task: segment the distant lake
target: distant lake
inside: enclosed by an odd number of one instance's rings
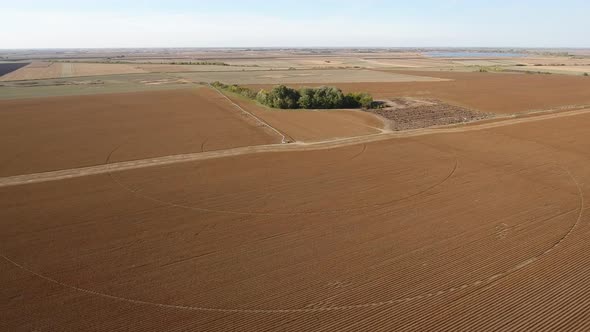
[[[458,58],[469,57],[522,57],[526,55],[522,53],[514,53],[492,52],[479,52],[475,51],[471,52],[463,51],[432,51],[430,52],[422,52],[422,54],[431,57],[454,57]]]

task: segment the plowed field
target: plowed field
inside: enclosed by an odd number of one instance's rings
[[[250,154],[27,185],[0,188],[0,255],[0,308],[4,330],[141,331],[183,330],[198,331],[331,331],[510,330],[590,330],[590,257],[587,253],[590,234],[586,197],[590,197],[590,164],[589,115],[579,115],[481,130],[401,138],[325,150]]]
[[[132,65],[124,64],[78,63],[38,62],[34,62],[29,65],[9,73],[1,77],[0,81],[33,80],[56,78],[91,76],[109,75],[116,74],[146,73],[147,71]]]
[[[184,153],[207,151],[237,147],[280,142],[280,137],[266,130],[237,109],[216,92],[206,88],[194,89],[67,97],[56,97],[12,100],[0,100],[0,131],[2,135],[0,149],[3,153],[0,164],[0,176],[32,173],[102,164],[110,154],[112,161],[130,160]]]
[[[250,112],[287,135],[291,140],[298,141],[309,142],[348,137],[361,136],[380,133],[385,126],[383,119],[373,114],[356,110],[319,110],[315,111],[305,110],[284,110],[268,109],[249,101],[228,93],[228,97],[244,109]]]
[[[329,85],[335,85],[346,91],[356,92],[361,91],[369,92],[377,99],[389,99],[399,97],[415,97],[440,99],[451,104],[485,112],[506,114],[548,109],[571,105],[590,105],[590,78],[581,76],[526,74],[512,73],[447,72],[439,71],[426,72],[402,71],[413,76],[439,77],[451,81],[427,82],[342,83],[329,83]],[[271,87],[268,85],[249,85],[254,89]],[[322,84],[291,84],[295,86],[309,85],[314,86]]]
[[[486,112],[505,114],[547,109],[570,105],[590,104],[590,78],[559,75],[483,73],[423,72],[412,72],[411,75],[421,75],[438,77],[454,80],[449,82],[417,82],[376,84],[372,83],[353,85],[341,85],[345,90],[368,91],[374,93],[376,97],[413,96],[432,97],[462,106]]]

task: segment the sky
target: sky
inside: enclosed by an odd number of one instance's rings
[[[545,48],[568,47],[577,48],[590,47],[590,1],[586,0],[495,0],[407,0],[403,1],[363,0],[305,0],[293,1],[271,0],[233,0],[162,0],[158,1],[118,0],[83,1],[63,0],[32,1],[27,0],[0,0],[0,49],[35,48],[116,48],[139,47],[540,47]]]

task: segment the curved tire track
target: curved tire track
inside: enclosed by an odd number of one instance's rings
[[[485,285],[486,289],[495,286],[502,279],[538,261],[552,252],[565,242],[573,233],[578,226],[585,210],[585,199],[582,187],[578,180],[574,177],[570,170],[562,166],[558,166],[566,172],[578,190],[580,204],[578,216],[566,234],[550,247],[539,254],[522,262],[503,272],[476,281],[471,283],[452,287],[442,290],[429,292],[410,297],[399,298],[383,301],[349,305],[319,307],[311,308],[277,309],[218,308],[198,306],[189,306],[166,304],[122,297],[91,290],[64,283],[50,277],[34,271],[15,261],[4,255],[0,255],[5,260],[16,267],[44,280],[63,287],[91,295],[133,304],[144,305],[162,308],[191,311],[233,313],[260,313],[267,314],[318,312],[346,310],[376,307],[405,303],[413,301],[432,298],[470,288]]]
[[[240,215],[271,216],[294,216],[317,215],[347,213],[374,208],[380,208],[416,197],[444,184],[454,175],[458,167],[458,161],[456,158],[454,165],[448,175],[440,181],[416,193],[382,203],[371,204],[353,208],[331,210],[296,212],[269,212],[241,211],[229,210],[206,208],[175,203],[159,199],[146,194],[141,193],[140,190],[131,187],[121,182],[118,178],[111,173],[107,174],[118,186],[131,193],[145,199],[172,207],[180,208],[204,212]],[[349,160],[351,160],[361,155],[365,150],[364,148],[360,153]]]

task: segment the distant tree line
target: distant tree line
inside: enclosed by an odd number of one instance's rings
[[[372,96],[367,93],[350,93],[344,94],[339,88],[327,86],[323,86],[315,88],[307,88],[295,89],[282,85],[275,86],[269,91],[263,89],[257,92],[257,93],[247,88],[236,85],[227,85],[220,82],[215,82],[211,85],[218,88],[239,94],[251,99],[255,99],[260,103],[270,107],[282,109],[326,109],[349,108],[371,108],[374,104]]]
[[[219,62],[199,61],[195,62],[191,61],[183,61],[179,62],[173,61],[175,62],[171,62],[168,64],[179,65],[203,65],[222,66],[231,66],[228,64],[223,62]]]

